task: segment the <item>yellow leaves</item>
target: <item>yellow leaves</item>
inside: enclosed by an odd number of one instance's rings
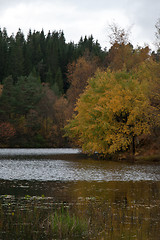
[[[89,81],[89,84],[79,100],[76,108],[77,114],[73,120],[72,119],[68,128],[72,134],[69,133],[68,136],[77,136],[82,147],[85,152],[97,152],[105,154],[109,153],[110,154],[117,151],[126,150],[132,142],[133,136],[137,136],[150,133],[150,130],[153,123],[152,111],[153,107],[151,106],[148,91],[149,93],[149,84],[148,80],[143,80],[138,77],[139,75],[138,69],[135,73],[130,74],[124,71],[112,72],[108,70],[102,73],[99,69],[94,78],[93,76]],[[149,77],[148,71],[142,75]],[[143,70],[144,72],[144,65]]]

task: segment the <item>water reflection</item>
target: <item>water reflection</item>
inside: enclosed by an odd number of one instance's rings
[[[17,211],[21,211],[21,214],[25,216],[23,221],[28,221],[28,218],[36,218],[40,216],[38,226],[41,226],[43,219],[55,209],[59,208],[61,206],[68,206],[70,212],[74,212],[78,216],[85,219],[89,222],[90,235],[87,239],[118,239],[159,240],[160,232],[160,182],[145,181],[127,182],[119,182],[115,181],[111,182],[84,181],[70,182],[50,181],[46,182],[32,181],[12,181],[0,180],[0,199],[1,211],[3,208],[3,213],[1,216],[4,220],[11,221],[9,216],[13,213],[18,215]],[[33,239],[41,239],[39,234]],[[25,215],[26,212],[30,213],[30,217]],[[12,232],[17,231],[12,226]],[[48,237],[43,239],[54,239]],[[2,236],[9,236],[7,233]],[[37,217],[34,215],[36,211]],[[4,228],[1,224],[0,228]],[[40,232],[42,229],[38,227]],[[11,239],[7,237],[3,239]]]
[[[0,239],[10,240],[11,239],[65,239],[61,237],[56,237],[50,229],[49,224],[49,220],[52,214],[62,207],[68,210],[70,214],[74,214],[80,219],[84,219],[87,223],[88,230],[87,235],[83,235],[83,239],[109,240],[125,239],[146,240],[160,240],[160,164],[137,164],[120,162],[98,161],[80,155],[75,152],[71,154],[68,150],[67,154],[62,153],[58,154],[47,152],[41,150],[41,154],[35,153],[29,150],[27,156],[21,153],[6,155],[0,149]],[[77,235],[67,239],[82,239]]]

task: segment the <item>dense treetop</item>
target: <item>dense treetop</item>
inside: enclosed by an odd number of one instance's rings
[[[84,92],[81,96],[77,103],[76,110],[77,113],[67,126],[65,128],[68,136],[74,139],[82,147],[85,152],[92,153],[97,152],[103,154],[110,154],[120,151],[127,150],[132,144],[135,149],[135,137],[145,134],[149,134],[153,126],[157,125],[160,118],[160,115],[158,110],[159,106],[158,104],[154,106],[151,102],[150,88],[155,85],[155,79],[151,70],[147,71],[148,64],[143,67],[143,77],[145,74],[145,78],[142,78],[141,73],[141,67],[131,72],[127,72],[126,70],[121,70],[114,72],[109,69],[106,71],[97,71],[94,77],[89,80],[88,85]],[[151,77],[153,81],[149,81]]]

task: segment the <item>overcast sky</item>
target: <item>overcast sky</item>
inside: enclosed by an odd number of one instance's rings
[[[19,27],[26,36],[29,30],[30,29],[39,31],[43,28],[45,33],[56,30],[56,31],[63,30],[67,42],[73,41],[77,44],[81,36],[88,36],[92,34],[95,40],[98,40],[102,47],[109,47],[108,42],[108,25],[114,22],[118,24],[122,28],[131,28],[131,33],[130,38],[131,42],[135,47],[138,45],[143,46],[148,43],[153,50],[154,46],[153,43],[155,40],[155,25],[160,15],[160,0],[0,0],[0,29],[7,28],[8,35],[14,34],[18,31]]]

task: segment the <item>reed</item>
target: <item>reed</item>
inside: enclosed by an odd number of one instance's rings
[[[88,222],[85,220],[73,214],[69,213],[68,209],[66,209],[62,207],[60,210],[56,210],[54,214],[50,215],[48,219],[48,230],[49,228],[54,237],[62,239],[68,238],[71,239],[83,239],[88,233]]]

